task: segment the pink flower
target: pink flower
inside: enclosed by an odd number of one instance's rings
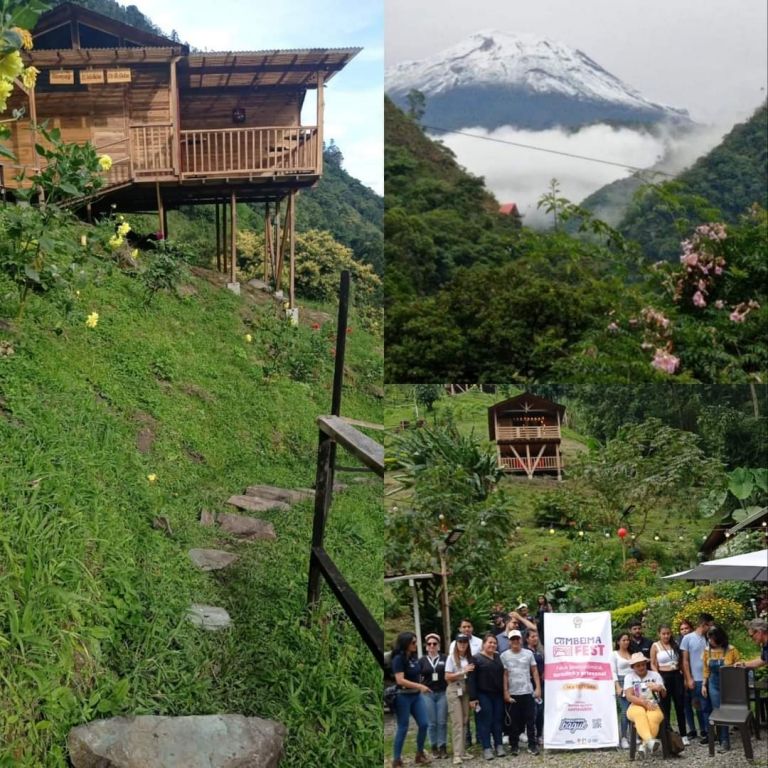
[[[607,326],[607,330],[612,333],[616,333],[619,331],[619,327],[616,322],[612,322]]]
[[[729,316],[730,320],[737,323],[744,322],[746,315],[739,313],[736,309],[731,312]]]
[[[707,305],[706,299],[701,291],[696,291],[693,297],[693,304],[697,307],[702,308]]]
[[[720,310],[724,308],[724,304],[723,300],[716,300],[714,304],[715,308]]]
[[[673,355],[666,350],[657,348],[653,360],[651,361],[651,365],[658,370],[670,374],[674,374],[679,365],[679,358]]]

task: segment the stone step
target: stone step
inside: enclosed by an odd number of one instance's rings
[[[200,515],[200,525],[207,527],[213,527],[215,520],[213,513],[206,509],[202,509]]]
[[[269,522],[254,518],[239,515],[222,513],[218,517],[218,523],[222,530],[242,538],[253,540],[260,539],[276,539],[276,534],[273,525]]]
[[[240,509],[251,511],[267,511],[273,509],[277,509],[282,511],[286,511],[290,509],[290,504],[274,499],[262,499],[251,496],[243,495],[234,495],[227,500],[227,503]]]
[[[294,504],[314,497],[314,490],[292,489],[285,489],[273,486],[265,485],[252,485],[247,488],[245,492],[247,496],[275,500],[290,504]]]
[[[281,759],[286,730],[282,724],[275,721],[233,714],[171,717],[149,715],[122,717],[100,720],[73,728],[69,733],[67,741],[71,763],[76,768],[230,768],[235,766],[267,768],[277,768]]]
[[[225,609],[218,607],[199,604],[192,604],[188,610],[187,615],[187,619],[196,626],[209,631],[218,631],[229,627],[231,623],[231,619],[228,613]]]
[[[227,567],[239,559],[238,555],[224,551],[213,549],[190,549],[188,553],[190,558],[195,566],[200,570],[205,571],[219,570]]]

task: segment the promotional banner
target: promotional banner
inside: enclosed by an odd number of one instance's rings
[[[590,613],[545,613],[544,618],[545,686],[544,747],[548,749],[570,749],[618,747],[618,726],[614,684],[611,663],[612,646],[610,612]]]

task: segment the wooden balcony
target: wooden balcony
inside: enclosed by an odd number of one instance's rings
[[[499,466],[504,469],[529,473],[540,471],[550,471],[558,469],[558,457],[554,456],[544,456],[538,458],[532,456],[529,464],[526,458],[510,457],[503,456],[499,458]],[[562,458],[559,464],[560,469],[562,469]]]
[[[136,181],[157,178],[178,177],[184,180],[193,179],[288,175],[319,175],[319,151],[317,127],[272,127],[190,130],[180,130],[177,154],[174,147],[173,126],[169,124],[133,125],[130,129],[130,156],[133,175]]]
[[[561,440],[561,431],[559,426],[505,426],[496,424],[496,441],[518,441],[541,440]]]

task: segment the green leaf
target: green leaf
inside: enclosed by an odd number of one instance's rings
[[[728,476],[728,489],[738,500],[744,500],[750,496],[754,487],[754,476],[750,469],[739,467],[731,472]]]
[[[15,155],[8,149],[1,144],[0,145],[0,157],[2,157],[15,161],[16,159]]]
[[[754,480],[757,486],[764,492],[768,492],[768,469],[764,468],[754,469],[752,471]]]
[[[59,187],[63,192],[69,196],[74,197],[80,196],[82,194],[81,190],[76,187],[72,184],[67,182],[61,182]]]
[[[25,265],[24,272],[27,279],[35,283],[40,284],[40,274],[29,265]]]

